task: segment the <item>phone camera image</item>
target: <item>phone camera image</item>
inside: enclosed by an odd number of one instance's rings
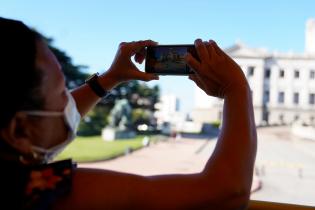
[[[192,45],[159,45],[161,46],[149,47],[147,49],[146,62],[145,67],[145,71],[149,73],[153,73],[163,75],[186,75],[194,73],[187,65],[185,61],[185,56],[189,51],[195,58],[196,54],[195,47]]]

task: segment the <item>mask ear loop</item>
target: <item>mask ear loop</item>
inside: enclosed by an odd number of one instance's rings
[[[34,110],[36,111],[24,111],[26,114],[36,116],[41,116],[54,117],[63,116],[64,114],[64,112],[48,111],[38,111]]]

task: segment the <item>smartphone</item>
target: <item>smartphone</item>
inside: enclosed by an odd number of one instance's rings
[[[199,60],[197,52],[194,45],[159,45],[157,46],[153,46],[147,47],[146,54],[145,68],[145,72],[150,73],[161,75],[185,75],[194,74],[193,70],[187,65],[184,59],[185,55],[189,52],[194,57]]]

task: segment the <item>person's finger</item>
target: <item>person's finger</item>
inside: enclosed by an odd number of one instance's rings
[[[139,52],[135,54],[135,61],[140,64],[142,64],[143,60],[144,62],[146,52],[145,49],[146,48],[142,48]]]
[[[207,49],[205,45],[202,41],[201,39],[196,39],[195,43],[195,47],[198,55],[201,61],[202,62],[208,59],[209,55]]]
[[[193,75],[189,75],[189,79],[195,82],[196,85],[203,90],[206,90],[206,86],[204,84],[198,77],[199,76]]]
[[[218,54],[217,55],[216,51],[212,43],[210,42],[209,41],[207,45],[207,49],[209,56],[210,62],[210,64],[212,60],[215,59],[216,56],[217,58]]]
[[[192,68],[195,71],[199,71],[200,69],[200,65],[199,61],[195,58],[189,53],[188,52],[185,56],[185,60],[188,66]]]
[[[190,80],[197,81],[199,82],[200,80],[197,75],[193,74],[190,74],[188,77]]]
[[[134,77],[135,75],[135,79],[143,81],[159,80],[159,76],[155,74],[140,72],[142,71],[136,71]]]
[[[209,40],[210,45],[213,46],[213,47],[215,51],[218,56],[224,56],[225,55],[224,51],[220,48],[214,40]]]
[[[201,77],[194,75],[192,75],[188,78],[195,82],[198,87],[202,89],[205,93],[211,96],[215,96],[216,97],[218,96],[217,91],[218,88],[216,87],[219,87],[217,83],[211,80],[211,79],[206,82],[200,78]]]
[[[146,47],[152,46],[156,46],[158,43],[152,40],[142,40],[144,41],[140,41],[133,43],[133,45],[131,47],[131,53],[134,54],[139,52]]]
[[[191,74],[187,77],[190,79],[194,81],[196,79],[196,75]]]
[[[195,84],[200,84],[198,85],[204,89],[206,88],[206,86],[204,82],[199,76],[195,75],[189,75],[189,79],[193,80],[193,81],[197,83]]]
[[[210,51],[209,50],[210,46],[211,48],[211,44],[208,42],[204,42],[205,45],[208,52],[208,57],[211,61],[212,56],[213,57]]]
[[[121,47],[127,44],[127,42],[122,42],[118,45]]]
[[[142,64],[145,58],[145,55],[141,54],[136,54],[135,57],[135,61],[140,64]]]

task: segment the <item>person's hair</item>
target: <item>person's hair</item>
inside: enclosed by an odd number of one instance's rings
[[[19,21],[2,18],[0,16],[0,79],[1,77],[0,86],[0,129],[5,128],[12,119],[17,111],[36,109],[42,109],[44,101],[39,90],[42,78],[41,73],[36,67],[35,63],[36,55],[36,42],[41,40],[41,35],[27,27],[26,25]]]

